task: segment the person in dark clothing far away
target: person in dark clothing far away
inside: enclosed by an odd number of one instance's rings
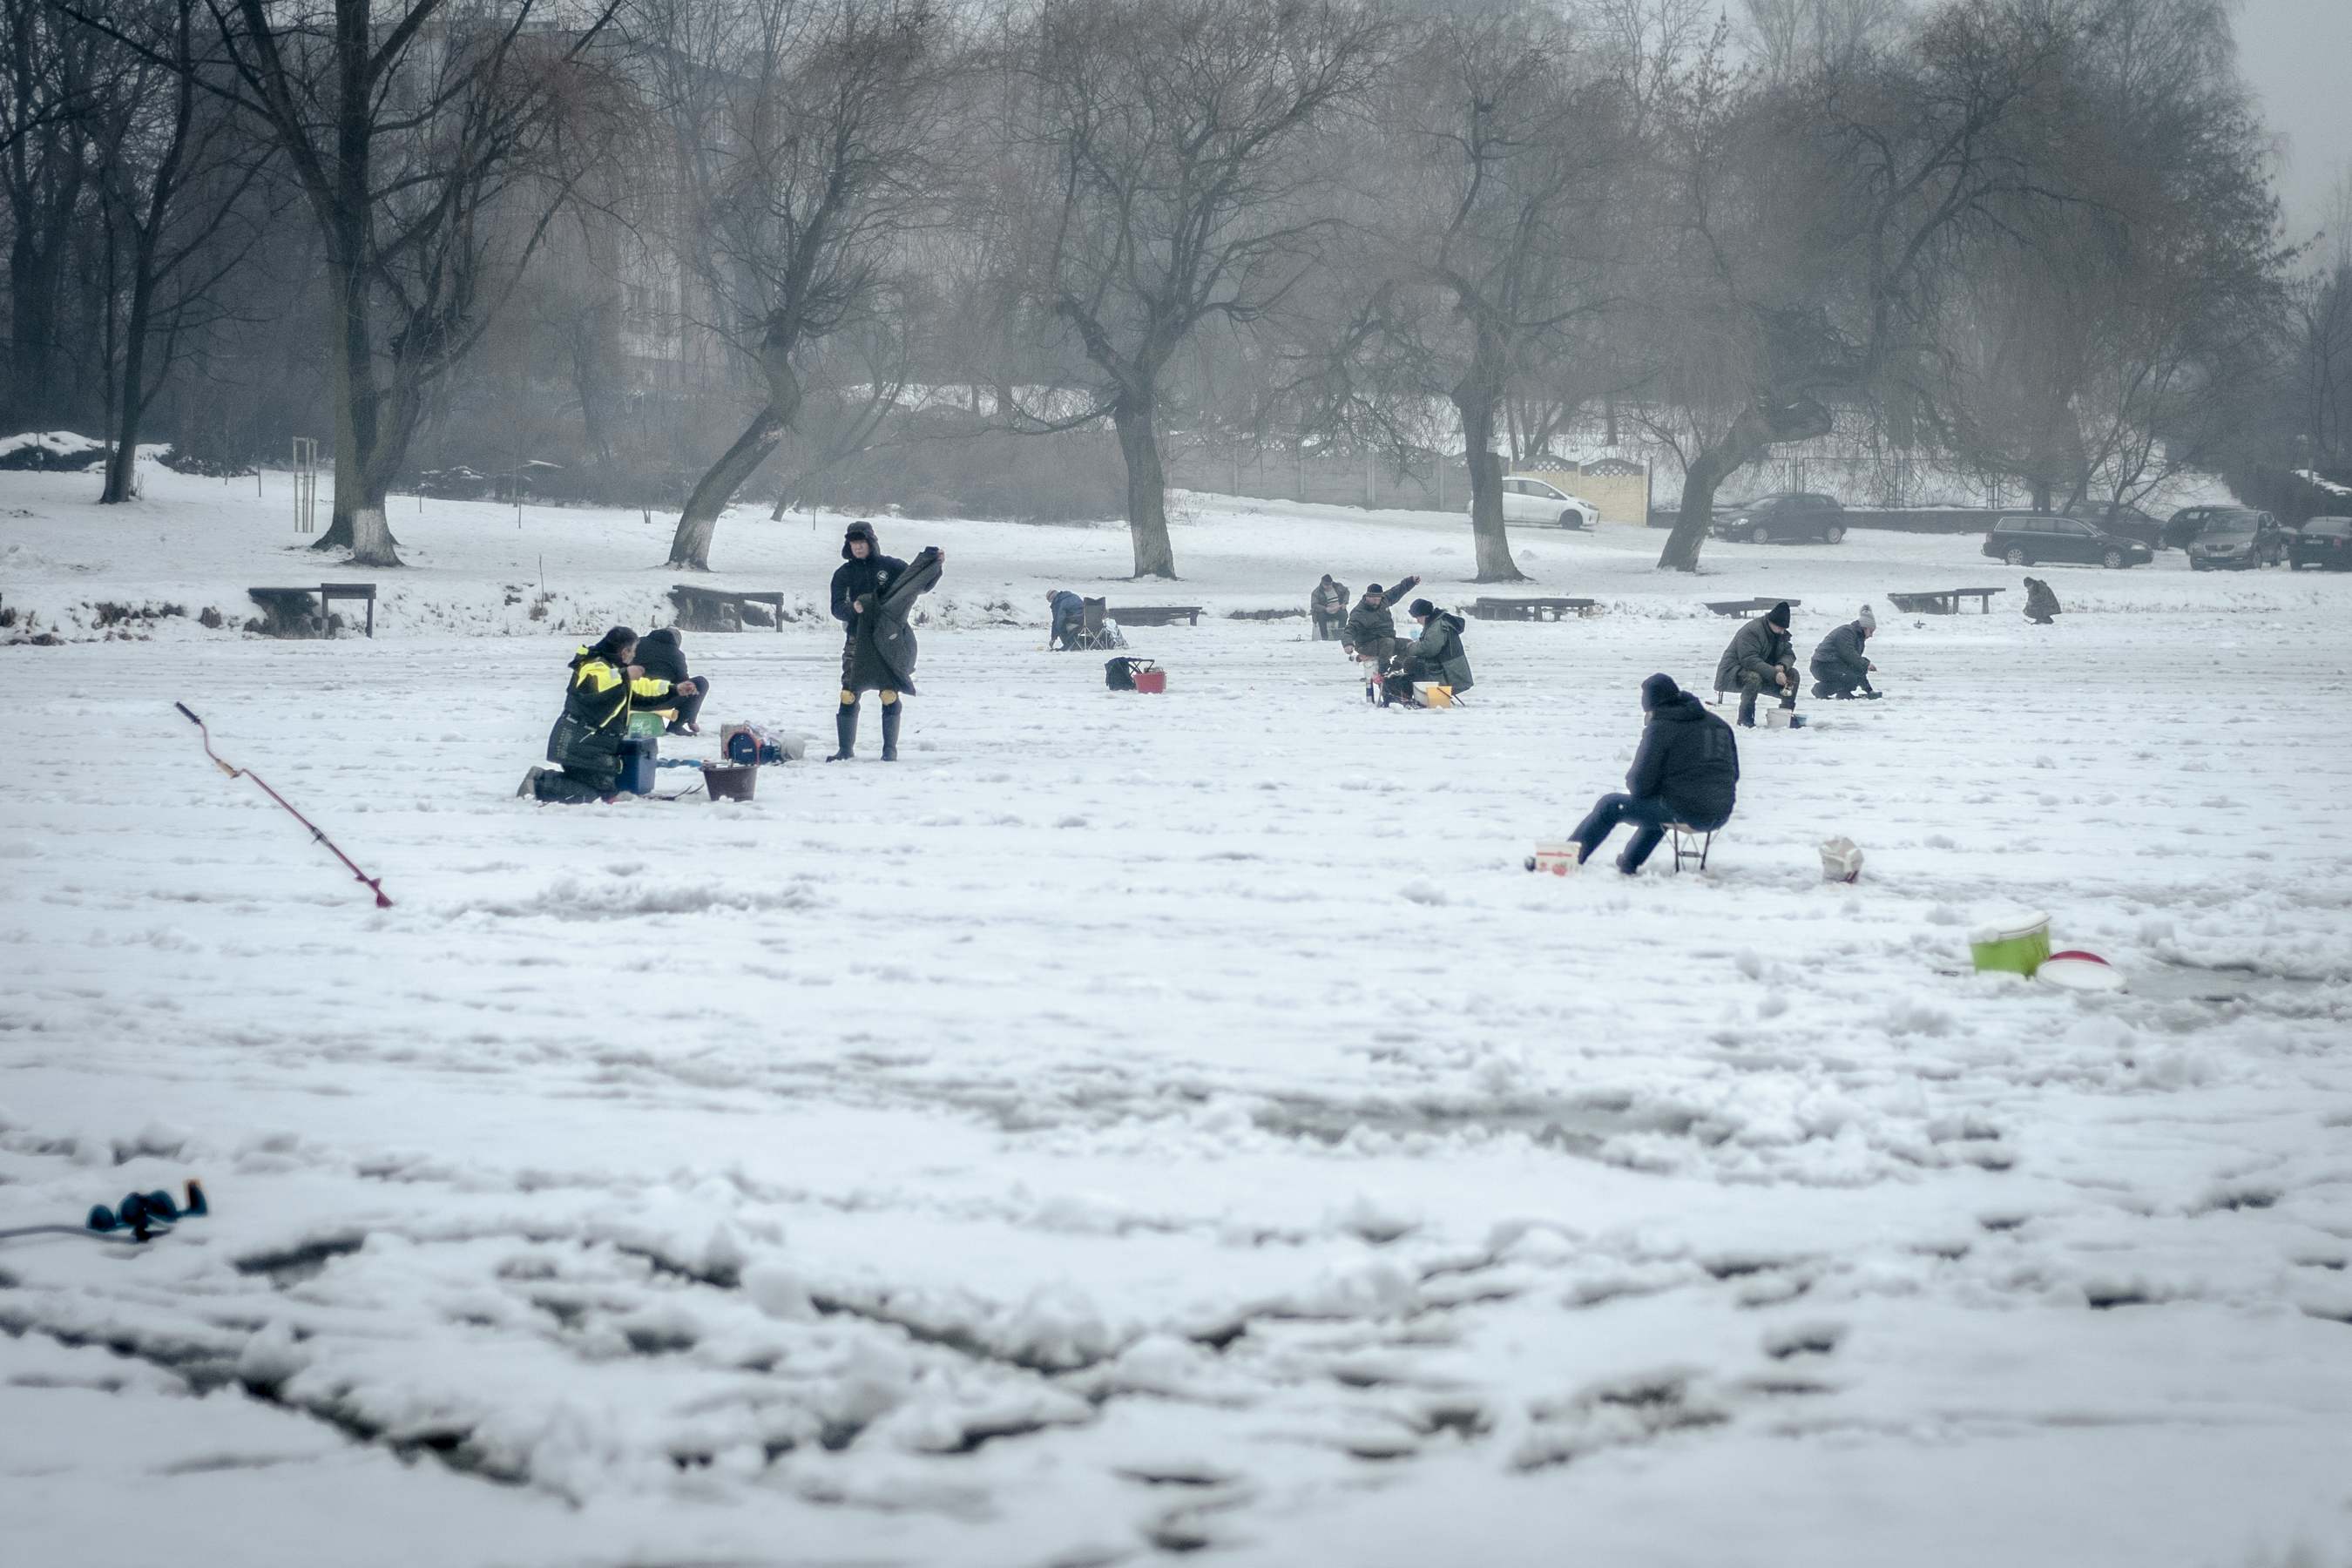
[[[1778,692],[1780,708],[1792,710],[1796,707],[1798,680],[1792,639],[1790,636],[1790,606],[1783,601],[1739,628],[1720,659],[1715,679],[1717,691],[1739,691],[1738,724],[1753,728],[1758,694],[1769,689]]]
[[[621,743],[627,731],[629,715],[636,704],[653,705],[672,695],[697,696],[700,688],[690,679],[673,683],[651,677],[634,660],[639,645],[635,632],[625,626],[614,626],[594,645],[579,648],[571,663],[564,710],[550,733],[547,757],[561,767],[561,773],[536,765],[529,771],[517,793],[548,803],[572,804],[612,799],[619,789]]]
[[[1640,698],[1648,719],[1626,782],[1626,793],[1603,795],[1570,837],[1580,845],[1577,865],[1583,865],[1620,823],[1633,822],[1637,830],[1616,863],[1621,873],[1634,875],[1660,841],[1666,823],[1678,822],[1706,833],[1722,827],[1733,812],[1739,773],[1736,741],[1729,726],[1662,672],[1643,680]]]
[[[1332,640],[1341,637],[1343,625],[1348,613],[1348,586],[1338,583],[1327,572],[1310,595],[1310,614],[1316,640]]]
[[[2028,577],[2023,580],[2027,595],[2024,605],[2024,615],[2036,625],[2053,625],[2053,618],[2062,612],[2056,596],[2046,581]]]
[[[1874,612],[1865,605],[1855,621],[1835,627],[1819,645],[1810,662],[1814,680],[1811,694],[1817,699],[1852,699],[1858,694],[1873,700],[1882,696],[1871,684],[1868,674],[1877,667],[1864,656],[1866,645],[1876,630]]]
[[[1406,576],[1387,591],[1378,583],[1368,584],[1360,600],[1349,613],[1343,627],[1343,644],[1353,658],[1371,664],[1375,675],[1385,670],[1397,651],[1398,640],[1391,605],[1405,596],[1421,580],[1416,576]]]
[[[1408,612],[1422,627],[1421,635],[1403,653],[1403,672],[1415,682],[1446,685],[1456,694],[1467,691],[1474,683],[1461,634],[1466,624],[1460,616],[1438,610],[1430,600],[1413,600]]]
[[[1074,650],[1078,647],[1084,616],[1084,603],[1082,597],[1072,591],[1063,589],[1051,591],[1046,595],[1051,620],[1049,648]]]
[[[681,634],[676,628],[663,627],[647,632],[637,645],[636,660],[648,678],[671,682],[675,700],[667,704],[676,715],[666,728],[668,734],[686,736],[699,735],[698,715],[710,686],[707,677],[692,679],[683,653]],[[681,682],[687,683],[687,690],[678,689]]]
[[[902,718],[901,696],[914,689],[903,674],[894,669],[877,637],[908,636],[902,615],[894,628],[883,610],[894,584],[909,572],[907,563],[882,554],[871,522],[861,519],[846,527],[842,552],[844,564],[837,568],[831,584],[831,614],[844,624],[845,635],[836,723],[838,749],[826,761],[847,760],[854,755],[862,691],[878,690],[882,706],[883,761],[896,761]],[[943,552],[926,552],[926,563],[934,567],[944,561]]]

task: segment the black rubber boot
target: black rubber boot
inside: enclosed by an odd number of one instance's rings
[[[902,701],[885,704],[882,708],[881,727],[883,743],[881,756],[886,763],[898,761],[898,746],[904,705]]]
[[[845,704],[837,709],[836,726],[838,744],[836,752],[826,758],[827,762],[851,759],[854,755],[858,726],[859,708],[855,704]]]
[[[1741,727],[1755,727],[1755,714],[1759,691],[1754,688],[1748,688],[1743,690],[1739,704],[1737,722]]]

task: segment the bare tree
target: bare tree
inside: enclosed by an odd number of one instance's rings
[[[1894,42],[1907,13],[1902,0],[1745,0],[1745,39],[1757,55],[1764,73],[1772,79],[1791,79],[1824,70],[1841,72],[1851,69],[1868,52]]]
[[[198,73],[199,85],[233,101],[267,132],[305,198],[322,238],[330,300],[327,345],[332,368],[335,470],[333,523],[316,548],[349,547],[354,563],[384,567],[401,563],[383,512],[386,495],[426,408],[430,387],[475,345],[603,142],[594,125],[603,100],[584,56],[620,5],[611,0],[576,29],[533,24],[537,0],[491,0],[466,7],[437,0],[204,0],[218,40],[221,74]],[[55,0],[89,26],[160,59],[104,12],[75,0]]]
[[[1040,421],[1065,425],[1108,414],[1125,460],[1135,575],[1174,577],[1159,431],[1163,375],[1189,334],[1212,316],[1245,326],[1274,311],[1309,274],[1329,227],[1317,203],[1331,171],[1307,142],[1333,111],[1364,93],[1379,63],[1390,24],[1376,11],[1347,0],[1045,0],[1028,44],[1040,195],[1035,253],[1024,268],[1030,293],[1074,332],[1097,380],[1091,414]]]
[[[118,504],[132,499],[143,418],[194,334],[226,317],[220,285],[248,258],[264,231],[268,215],[250,200],[268,162],[268,151],[243,136],[231,108],[200,89],[200,0],[151,0],[119,19],[143,48],[127,61],[118,96],[125,110],[98,176],[110,241],[106,248],[109,296],[107,360],[111,439],[100,503]]]
[[[677,157],[698,279],[709,296],[710,325],[756,365],[762,395],[745,429],[692,488],[673,534],[669,564],[705,570],[719,516],[793,427],[806,397],[800,356],[873,305],[896,245],[936,209],[946,153],[943,127],[960,58],[951,26],[927,0],[655,0],[648,37]]]
[[[65,382],[65,342],[58,310],[65,295],[78,226],[90,200],[93,174],[102,166],[95,147],[101,110],[119,107],[110,40],[72,24],[46,0],[0,0],[0,194],[5,194],[9,306],[8,391],[0,397],[0,416],[15,425],[46,420],[68,411],[71,389]]]

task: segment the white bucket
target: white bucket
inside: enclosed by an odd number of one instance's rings
[[[1853,883],[1858,880],[1859,871],[1864,862],[1863,852],[1849,838],[1838,837],[1822,843],[1821,849],[1824,880],[1835,883]]]
[[[1792,729],[1804,727],[1805,720],[1794,710],[1775,706],[1766,710],[1765,724],[1768,729]]]
[[[1541,872],[1563,877],[1572,875],[1577,869],[1580,846],[1575,841],[1538,843],[1535,854],[1527,858],[1526,868],[1532,872]]]

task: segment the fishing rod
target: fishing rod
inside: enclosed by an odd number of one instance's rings
[[[233,765],[218,756],[210,743],[208,728],[184,703],[175,702],[174,707],[199,729],[204,749],[209,760],[229,778],[248,777],[277,804],[310,831],[316,841],[325,846],[362,883],[373,890],[377,908],[391,908],[393,901],[383,892],[379,879],[370,878],[321,831],[257,773]]]

